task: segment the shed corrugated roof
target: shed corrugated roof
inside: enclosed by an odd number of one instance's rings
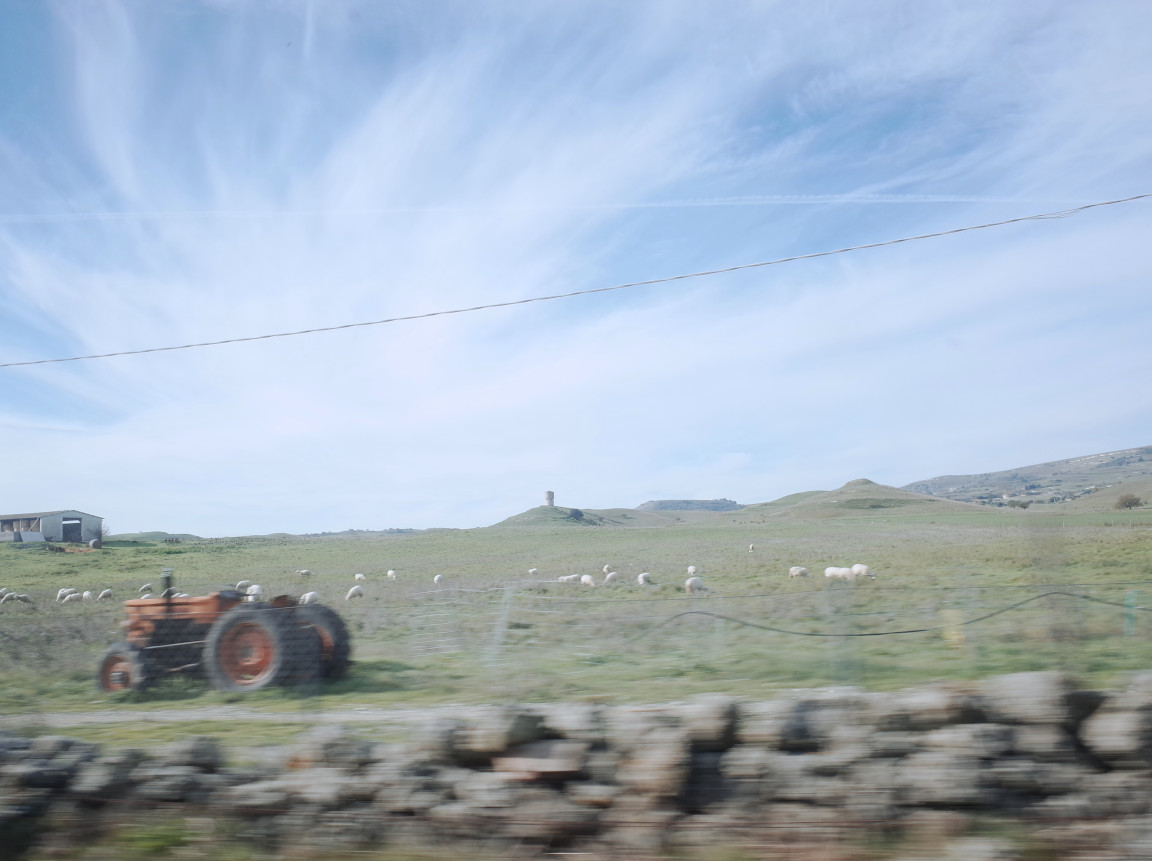
[[[0,514],[0,520],[37,518],[42,516],[62,514],[80,514],[89,517],[94,517],[98,519],[103,519],[102,517],[75,510],[57,510],[50,511],[10,514]]]

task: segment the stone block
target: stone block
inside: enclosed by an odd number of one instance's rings
[[[1014,724],[1074,725],[1073,716],[1068,703],[1074,686],[1068,676],[1058,671],[1041,671],[994,676],[983,680],[979,687],[987,705],[990,720]]]
[[[635,743],[621,763],[617,779],[618,783],[634,791],[663,798],[673,798],[681,793],[690,770],[690,744],[685,733],[679,729],[667,728],[655,728],[648,732],[643,743]]]
[[[162,750],[159,758],[170,765],[188,766],[207,772],[215,772],[224,765],[224,754],[218,742],[213,737],[195,736],[172,743]]]
[[[1106,709],[1098,712],[1084,722],[1080,728],[1080,738],[1090,751],[1114,768],[1145,768],[1152,764],[1152,711],[1141,710],[1125,711],[1114,711]]]
[[[995,797],[981,759],[975,756],[944,751],[926,751],[912,755],[901,763],[898,777],[901,787],[901,796],[904,803],[920,806],[976,807],[993,805]]]

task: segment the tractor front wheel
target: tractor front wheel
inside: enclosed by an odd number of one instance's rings
[[[99,666],[97,683],[100,690],[108,693],[129,690],[136,691],[143,690],[153,682],[155,677],[155,669],[147,660],[143,651],[138,647],[127,642],[121,642],[110,647],[105,651]]]
[[[258,690],[270,685],[292,681],[296,662],[290,650],[298,641],[290,610],[275,609],[264,604],[250,603],[235,606],[217,619],[208,631],[204,652],[203,668],[208,678],[219,691],[242,692]]]

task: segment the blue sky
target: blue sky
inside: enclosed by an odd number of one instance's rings
[[[135,350],[317,328],[605,287],[980,224],[1152,192],[1152,60],[1143,37],[1152,21],[1147,3],[675,2],[143,2],[0,2],[0,363]],[[1152,200],[1070,216],[691,280],[451,316],[199,349],[0,369],[0,445],[7,455],[0,508],[14,512],[75,508],[104,516],[116,533],[152,529],[213,535],[489,525],[556,494],[557,504],[585,508],[632,507],[650,499],[727,497],[749,504],[864,477],[895,486],[941,474],[983,472],[1150,443]]]

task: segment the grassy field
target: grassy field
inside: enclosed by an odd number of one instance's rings
[[[1093,684],[1109,684],[1118,673],[1152,666],[1152,584],[1152,510],[1115,511],[1101,504],[1017,510],[936,501],[864,482],[854,482],[834,492],[805,494],[731,513],[604,511],[573,520],[568,509],[534,509],[492,528],[415,533],[187,540],[180,543],[108,541],[100,551],[70,552],[0,547],[0,585],[32,595],[35,604],[0,604],[0,712],[12,724],[33,728],[42,713],[77,713],[69,733],[107,741],[127,736],[161,741],[173,734],[172,725],[147,720],[161,710],[241,704],[261,710],[281,741],[307,725],[276,720],[276,715],[384,707],[524,701],[668,701],[712,690],[762,698],[787,688],[849,683],[883,691],[934,678],[966,678],[1027,669],[1062,668]],[[279,689],[243,695],[217,693],[196,679],[173,679],[144,694],[102,695],[94,689],[95,664],[105,647],[120,639],[121,601],[158,578],[163,567],[172,567],[180,589],[202,595],[244,578],[260,582],[268,595],[317,589],[345,618],[353,635],[355,664],[346,679],[319,689]],[[57,605],[55,591],[65,585],[84,590],[114,589],[114,604]],[[875,581],[832,583],[821,576],[825,566],[865,562],[879,573]],[[592,588],[549,582],[565,574],[601,574],[606,564],[625,575],[622,585]],[[682,589],[688,565],[695,565],[713,592],[691,598]],[[96,710],[123,713],[124,724],[84,725],[84,714]],[[343,601],[356,573],[365,574],[366,599]],[[789,580],[791,565],[805,565],[817,576]],[[658,585],[644,589],[634,583],[639,572],[649,571]]]

